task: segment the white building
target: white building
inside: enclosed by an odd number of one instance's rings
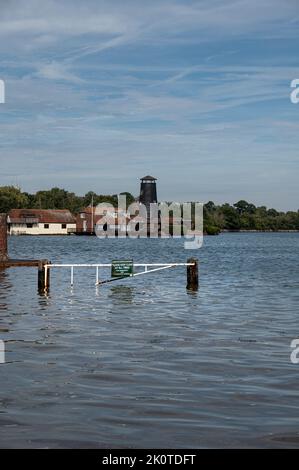
[[[9,212],[7,221],[8,225],[8,230],[10,235],[67,235],[76,232],[76,220],[69,210],[51,210],[29,209],[14,209]]]

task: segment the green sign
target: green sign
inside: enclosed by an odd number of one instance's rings
[[[112,262],[111,273],[111,277],[128,277],[133,275],[133,260],[113,260]]]

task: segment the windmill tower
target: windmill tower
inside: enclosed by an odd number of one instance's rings
[[[156,183],[157,179],[152,176],[147,176],[141,178],[139,202],[143,204],[148,208],[149,208],[151,203],[157,203],[157,194]]]
[[[158,218],[155,223],[151,225],[151,205],[158,203],[157,196],[157,192],[156,183],[157,179],[152,176],[148,175],[141,178],[140,191],[139,202],[145,206],[147,211],[147,236],[151,236],[151,230],[155,231],[155,227],[159,230],[159,217],[160,219],[159,213],[157,214]]]

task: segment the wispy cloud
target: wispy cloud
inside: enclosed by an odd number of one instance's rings
[[[7,103],[0,107],[0,184],[14,183],[15,177],[28,190],[59,184],[80,192],[91,188],[102,192],[117,191],[122,177],[122,189],[136,190],[136,182],[141,173],[154,172],[164,184],[159,196],[169,199],[214,198],[231,200],[243,197],[280,208],[297,208],[295,173],[299,168],[297,157],[297,125],[299,108],[291,104],[289,98],[289,81],[299,76],[298,51],[298,2],[274,0],[141,0],[115,1],[44,0],[42,9],[39,0],[10,0],[1,4],[0,33],[0,77],[6,80]],[[173,187],[179,188],[179,194],[173,194]],[[279,174],[285,184],[281,189]]]
[[[41,64],[38,69],[36,76],[37,76],[43,79],[60,81],[61,80],[67,81],[75,83],[82,83],[83,80],[70,71],[70,67],[66,64],[60,63],[55,62],[57,61],[53,61],[46,64]]]

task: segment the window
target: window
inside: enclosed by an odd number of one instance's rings
[[[32,223],[28,223],[26,224],[27,228],[32,228],[33,226],[33,224]]]
[[[49,229],[49,224],[44,224],[44,229]]]
[[[61,224],[61,228],[64,229],[68,228],[67,227],[67,225],[65,224]]]

